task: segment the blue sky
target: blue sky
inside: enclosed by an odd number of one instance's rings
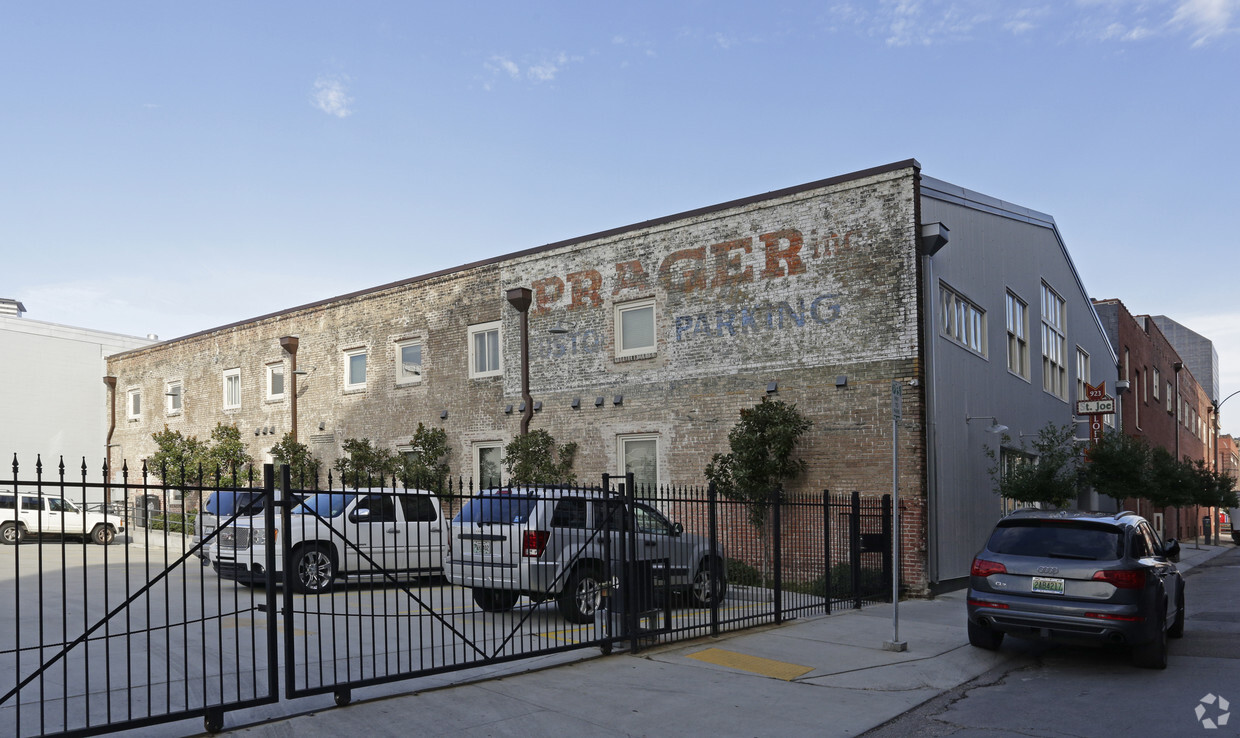
[[[168,338],[462,263],[908,158],[918,158],[928,175],[1054,215],[1091,297],[1120,297],[1135,314],[1166,314],[1216,341],[1225,395],[1240,388],[1240,309],[1234,306],[1240,95],[1240,0],[995,0],[762,3],[684,2],[565,3],[273,2],[118,2],[8,2],[0,7],[0,253],[0,296],[23,300],[30,319]],[[1240,435],[1240,399],[1223,408],[1223,431]]]

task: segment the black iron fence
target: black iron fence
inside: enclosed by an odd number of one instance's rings
[[[171,489],[146,472],[120,471],[118,481],[89,482],[87,469],[22,478],[15,460],[12,481],[0,483],[0,540],[16,545],[0,546],[0,735],[93,734],[201,716],[210,730],[222,728],[225,712],[277,701],[304,695],[331,693],[343,705],[359,687],[585,648],[641,648],[650,643],[690,638],[885,600],[891,591],[890,498],[858,495],[775,496],[771,504],[755,507],[717,495],[711,486],[634,487],[630,478],[601,475],[593,486],[509,486],[475,493],[467,479],[446,480],[432,490],[405,489],[389,480],[300,490],[269,467],[261,485],[219,486],[186,483]]]

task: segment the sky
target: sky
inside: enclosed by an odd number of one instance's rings
[[[31,320],[168,339],[464,263],[915,157],[928,175],[1054,216],[1090,297],[1121,299],[1133,314],[1165,314],[1214,341],[1220,360],[1222,397],[1240,389],[1240,309],[1233,300],[1240,267],[1234,227],[1240,165],[1240,0],[902,0],[866,2],[427,2],[4,2],[0,14],[0,296],[22,301]],[[1222,432],[1240,435],[1240,399],[1223,406]]]

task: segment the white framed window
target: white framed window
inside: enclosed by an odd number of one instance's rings
[[[165,410],[168,415],[178,415],[182,412],[183,398],[182,382],[178,380],[166,383],[165,392]]]
[[[503,444],[498,441],[474,442],[472,449],[474,479],[476,483],[476,489],[481,490],[500,486],[502,477]]]
[[[470,326],[468,332],[468,345],[469,375],[472,378],[502,375],[501,339],[501,321],[494,321]]]
[[[365,389],[367,378],[367,352],[365,348],[356,348],[344,350],[344,390],[358,390]]]
[[[285,381],[284,364],[281,362],[266,365],[266,396],[268,400],[280,400],[284,398],[285,392]]]
[[[224,371],[222,376],[223,388],[223,409],[237,409],[241,407],[241,372],[240,368],[234,368]]]
[[[658,447],[659,434],[645,434],[628,434],[618,436],[618,457],[622,464],[623,474],[634,473],[634,492],[640,497],[655,497],[659,482]]]
[[[1062,399],[1067,400],[1065,301],[1044,282],[1041,287],[1043,376],[1043,386],[1044,390]]]
[[[395,383],[399,385],[417,383],[422,381],[422,344],[420,340],[403,340],[396,343]]]
[[[964,347],[982,356],[986,356],[986,324],[985,311],[944,284],[940,284],[941,306],[941,331],[944,336]]]
[[[1137,401],[1134,391],[1134,401],[1133,405],[1134,409],[1134,424],[1137,429],[1141,429],[1141,407],[1144,402]],[[1135,373],[1137,384],[1140,385],[1142,380],[1142,374],[1140,370],[1136,370]]]
[[[652,354],[657,352],[655,325],[655,302],[653,298],[648,298],[615,305],[615,354],[617,358]]]
[[[1152,368],[1152,395],[1156,403],[1160,400],[1160,390],[1161,378],[1159,369],[1155,367],[1156,368]]]
[[[1006,294],[1006,312],[1008,341],[1007,350],[1008,370],[1014,374],[1028,380],[1029,376],[1029,361],[1027,337],[1028,324],[1027,320],[1027,304],[1009,290]]]
[[[141,418],[142,402],[142,394],[141,389],[134,388],[127,391],[126,398],[126,415],[129,420],[137,420]]]
[[[1171,382],[1166,382],[1166,391],[1165,395],[1166,401],[1166,409],[1169,415],[1174,412],[1173,407],[1173,387]]]
[[[1077,345],[1076,350],[1076,400],[1082,400],[1086,399],[1085,384],[1090,381],[1090,355]]]

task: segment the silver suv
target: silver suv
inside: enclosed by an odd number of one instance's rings
[[[972,563],[967,603],[968,633],[971,645],[990,650],[997,650],[1005,634],[1067,643],[1124,645],[1132,648],[1135,663],[1150,668],[1165,668],[1167,661],[1167,638],[1183,635],[1185,611],[1184,581],[1175,564],[1180,546],[1173,538],[1164,544],[1147,520],[1130,512],[1106,513],[1060,510],[1020,510],[1002,519]]]
[[[624,553],[620,500],[602,491],[520,487],[488,490],[470,499],[451,523],[450,555],[444,570],[454,585],[471,588],[474,601],[483,611],[500,612],[511,610],[523,594],[536,601],[555,599],[564,618],[575,623],[592,623],[601,598],[608,562],[620,563]],[[723,599],[726,589],[722,549],[712,561],[708,538],[684,532],[680,523],[673,523],[651,505],[637,501],[623,526],[636,537],[636,560],[651,561],[656,584],[688,594],[694,604],[705,607]]]

